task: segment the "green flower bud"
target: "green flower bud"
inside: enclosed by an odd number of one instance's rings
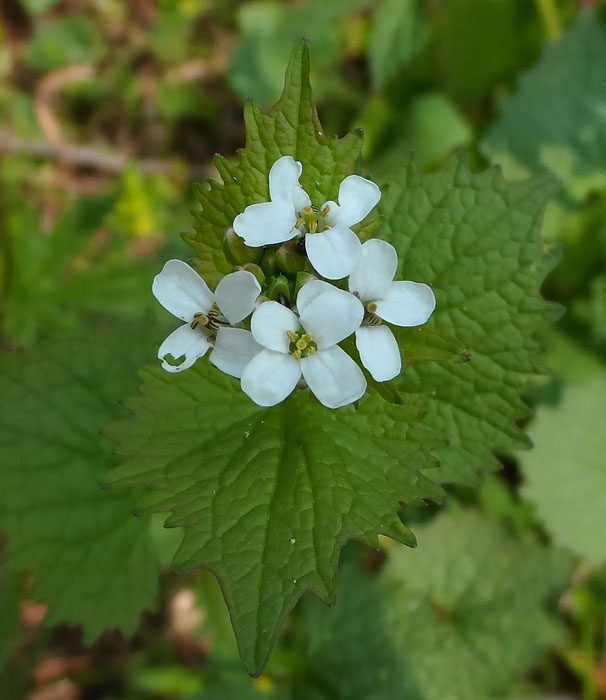
[[[282,303],[290,308],[293,302],[293,296],[291,287],[287,279],[284,275],[280,275],[275,280],[271,282],[266,291],[265,294],[269,299]]]
[[[276,251],[271,249],[266,249],[262,259],[260,265],[266,277],[270,277],[275,276],[280,274],[280,270],[277,264]]]
[[[285,243],[277,250],[276,259],[278,267],[284,272],[288,274],[294,274],[304,270],[307,260],[305,256],[300,253],[296,241],[292,240]]]
[[[250,272],[255,276],[262,288],[265,284],[265,275],[262,270],[259,266],[253,263],[246,263],[239,268],[241,269]]]
[[[264,252],[262,247],[255,248],[246,245],[241,237],[235,233],[234,228],[229,228],[226,232],[224,237],[223,248],[225,254],[230,261],[236,265],[241,265],[248,262],[255,263],[259,263]]]
[[[308,271],[304,271],[298,273],[296,277],[295,288],[295,300],[301,288],[309,281],[317,278],[317,276],[312,273],[306,272]]]

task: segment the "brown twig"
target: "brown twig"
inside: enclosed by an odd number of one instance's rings
[[[39,80],[36,86],[35,95],[35,112],[38,123],[48,140],[56,144],[63,140],[62,130],[58,119],[55,114],[54,103],[57,95],[64,87],[89,80],[94,76],[94,70],[92,66],[84,64],[74,64],[50,73]]]
[[[175,170],[179,165],[177,161],[169,161],[150,159],[136,160],[119,153],[104,151],[91,146],[86,146],[61,142],[55,143],[39,139],[24,139],[1,129],[0,134],[0,154],[24,154],[36,157],[43,158],[70,165],[89,168],[116,175],[124,171],[131,162],[145,175],[162,174],[167,175],[174,174]],[[190,175],[195,179],[211,177],[214,169],[209,165],[201,165],[189,167]]]

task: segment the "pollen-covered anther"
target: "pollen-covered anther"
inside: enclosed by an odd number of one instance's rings
[[[210,331],[216,331],[219,326],[228,325],[226,321],[221,316],[220,311],[216,309],[212,309],[207,313],[209,314],[199,313],[194,314],[194,319],[191,324],[191,328],[203,327]]]
[[[194,329],[200,326],[203,327],[208,327],[211,319],[208,315],[201,313],[196,313],[193,320],[190,325],[192,329]]]
[[[363,325],[368,326],[377,326],[382,324],[382,320],[376,313],[378,307],[376,303],[370,302],[365,306],[365,310],[363,322]]]
[[[313,354],[318,350],[316,344],[313,340],[311,333],[305,332],[296,333],[290,330],[286,332],[290,342],[289,347],[289,353],[298,360]]]

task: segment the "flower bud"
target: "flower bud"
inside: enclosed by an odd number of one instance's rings
[[[275,250],[267,249],[264,254],[262,259],[260,263],[262,269],[266,277],[270,277],[275,276],[280,274],[280,270],[277,264],[276,255]]]
[[[257,263],[260,261],[263,253],[263,247],[258,248],[247,246],[242,238],[235,232],[233,228],[229,228],[225,233],[223,245],[224,252],[230,261],[237,265],[241,265],[248,262]]]
[[[297,273],[295,285],[295,299],[296,299],[301,288],[309,281],[318,278],[314,274],[305,271]]]
[[[300,253],[297,242],[293,240],[285,243],[277,250],[276,257],[276,261],[279,268],[284,272],[288,274],[294,274],[304,270],[307,260],[305,256]]]
[[[255,276],[262,288],[265,283],[265,275],[262,270],[259,266],[253,263],[247,263],[238,268],[247,271],[251,273]]]
[[[265,293],[268,298],[283,304],[289,308],[291,307],[293,299],[292,290],[286,277],[282,275],[280,275],[270,284]]]

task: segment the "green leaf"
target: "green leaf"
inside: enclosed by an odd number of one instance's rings
[[[33,14],[38,14],[42,13],[46,11],[56,4],[57,4],[58,0],[22,0],[23,5],[27,11]]]
[[[506,452],[526,446],[528,441],[515,423],[529,413],[519,397],[533,386],[542,371],[538,364],[539,347],[533,336],[558,310],[542,300],[538,291],[548,270],[553,266],[554,256],[546,255],[539,233],[544,205],[554,190],[553,178],[547,177],[520,182],[506,182],[496,168],[472,175],[464,157],[453,157],[442,172],[422,176],[412,162],[404,162],[390,173],[391,184],[383,198],[383,224],[378,233],[397,248],[400,259],[400,278],[432,284],[438,304],[427,327],[456,338],[473,357],[468,364],[423,363],[410,368],[398,383],[401,393],[431,391],[436,393],[424,422],[448,438],[451,446],[435,452],[442,464],[441,479],[474,485],[480,472],[499,467],[492,451]]]
[[[427,93],[417,97],[412,104],[407,126],[409,143],[416,153],[421,169],[427,169],[438,164],[456,148],[464,146],[472,141],[472,129],[468,122],[449,99],[440,93]]]
[[[25,577],[22,572],[7,571],[3,570],[0,579],[0,682],[4,680],[3,676],[11,671],[9,664],[20,643],[20,604],[25,586]]]
[[[391,327],[398,342],[402,356],[402,362],[405,369],[413,365],[423,362],[433,361],[447,364],[467,362],[471,361],[472,356],[459,340],[440,332],[428,325],[409,328],[401,327]]]
[[[399,113],[394,120],[394,114],[382,125],[383,137],[387,137],[387,147],[374,158],[372,164],[374,173],[381,176],[401,162],[402,154],[413,151],[422,170],[434,169],[456,149],[467,145],[472,139],[472,131],[468,122],[451,101],[444,94],[437,92],[420,94],[411,102],[408,114],[404,119]]]
[[[388,547],[389,559],[379,574],[372,577],[350,568],[343,571],[337,605],[330,611],[309,600],[306,609],[311,631],[308,670],[312,682],[334,700],[358,697],[370,700],[462,700],[482,700],[508,690],[511,682],[540,661],[548,646],[565,640],[563,628],[543,607],[562,591],[571,571],[570,560],[559,553],[545,549],[530,538],[516,539],[492,520],[471,511],[461,517],[443,515],[418,529],[419,547],[414,551],[395,546]]]
[[[423,3],[419,0],[382,0],[376,12],[369,47],[369,54],[370,68],[374,86],[378,89],[414,56],[423,48],[429,35],[427,23],[423,11]]]
[[[244,99],[252,99],[264,105],[271,104],[278,98],[283,79],[283,68],[295,44],[305,37],[318,49],[314,65],[313,80],[321,97],[335,95],[343,83],[339,76],[338,65],[342,59],[347,37],[347,19],[356,10],[370,4],[370,0],[311,0],[297,4],[270,2],[263,0],[241,4],[237,14],[237,21],[243,38],[242,42],[233,54],[229,74],[230,83],[235,91]]]
[[[538,518],[557,542],[566,546],[578,555],[589,558],[597,564],[606,563],[606,541],[604,537],[604,514],[606,510],[606,436],[604,432],[604,413],[606,390],[606,372],[602,371],[588,379],[565,386],[561,403],[554,406],[540,406],[528,433],[535,444],[534,449],[523,456],[522,466],[525,479],[522,494],[535,505]]]
[[[267,114],[253,103],[247,103],[244,114],[247,134],[246,147],[239,151],[238,161],[233,163],[218,155],[214,161],[223,182],[209,181],[196,192],[200,210],[195,212],[196,234],[184,238],[198,253],[199,258],[194,261],[195,268],[213,288],[223,276],[233,270],[233,265],[227,260],[223,248],[223,237],[226,230],[232,226],[234,218],[249,205],[269,199],[268,175],[271,167],[279,157],[289,155],[305,164],[300,182],[313,202],[320,205],[329,200],[336,200],[340,181],[352,173],[361,148],[362,134],[358,130],[341,139],[326,137],[317,115],[309,80],[310,62],[309,47],[302,42],[294,51],[287,69],[284,91],[280,100]]]
[[[104,630],[118,626],[127,635],[135,631],[141,612],[156,603],[159,569],[146,520],[132,518],[135,493],[102,491],[99,484],[107,468],[116,463],[107,439],[99,434],[102,426],[117,415],[118,400],[134,386],[134,368],[148,355],[149,335],[139,329],[127,331],[120,327],[107,334],[92,330],[84,340],[48,340],[27,354],[0,357],[0,394],[3,398],[0,408],[0,530],[8,539],[4,565],[7,571],[27,571],[34,575],[33,597],[49,603],[48,622],[82,624],[89,643]]]
[[[512,75],[528,58],[527,35],[532,37],[533,27],[529,27],[528,16],[537,23],[535,14],[526,8],[530,3],[516,0],[436,0],[435,7],[440,8],[433,29],[436,43],[440,48],[435,53],[435,73],[437,82],[443,90],[460,104],[470,104],[476,102],[492,90],[496,84]]]
[[[152,300],[149,290],[158,266],[157,258],[149,257],[135,258],[126,241],[115,236],[108,240],[94,236],[104,224],[116,201],[114,194],[79,200],[68,206],[48,234],[42,233],[38,212],[11,193],[12,197],[6,197],[7,191],[1,191],[5,198],[4,236],[0,236],[0,328],[8,340],[23,346],[31,346],[38,330],[54,331],[73,328],[84,312],[112,314],[121,318],[139,319]]]
[[[85,16],[72,15],[59,20],[44,23],[27,47],[26,56],[27,64],[32,68],[42,73],[47,73],[75,63],[93,63],[99,58],[103,51],[103,45],[99,34],[93,22]]]
[[[205,690],[201,693],[182,699],[185,700],[234,700],[235,697],[238,700],[290,700],[291,695],[285,691],[275,691],[272,689],[259,688],[254,685],[255,681],[250,681],[220,683],[216,686],[212,684]]]
[[[600,71],[594,67],[606,64],[606,33],[597,14],[588,10],[581,13],[575,25],[555,44],[547,45],[540,61],[520,79],[518,93],[503,102],[501,116],[482,143],[482,149],[491,160],[501,163],[509,177],[521,177],[549,168],[559,177],[569,194],[578,199],[584,199],[590,192],[606,188],[605,160],[603,149],[606,133],[604,114],[606,107],[606,85]]]
[[[173,512],[166,525],[184,527],[186,536],[173,564],[181,572],[203,565],[217,574],[229,608],[241,655],[250,673],[259,674],[274,646],[280,626],[300,596],[309,590],[327,602],[334,600],[336,567],[340,548],[346,540],[355,536],[376,547],[378,531],[405,542],[411,537],[396,515],[402,501],[411,502],[428,493],[423,468],[434,465],[423,452],[436,439],[417,423],[422,417],[418,399],[410,397],[400,406],[387,404],[375,394],[367,395],[360,406],[333,411],[310,399],[307,392],[295,392],[288,400],[269,410],[255,405],[243,394],[237,381],[221,374],[205,361],[183,375],[169,375],[158,368],[143,370],[142,395],[128,402],[136,418],[112,425],[110,431],[126,461],[109,475],[107,482],[124,485],[145,484],[153,487],[139,504],[143,512]]]

